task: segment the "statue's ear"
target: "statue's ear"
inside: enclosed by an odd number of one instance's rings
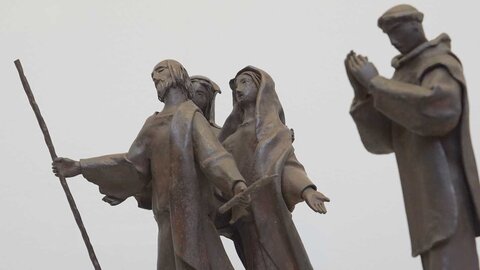
[[[233,80],[232,78],[229,82],[229,85],[232,90],[235,90],[236,86],[235,81],[235,77]]]

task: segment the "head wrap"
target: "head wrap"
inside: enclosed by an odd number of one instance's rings
[[[260,86],[261,77],[259,73],[253,71],[247,70],[237,74],[235,78],[231,79],[229,83],[230,87],[232,90],[236,90],[236,79],[242,74],[250,76],[254,82],[257,88],[261,87]]]
[[[275,90],[275,84],[271,77],[264,71],[252,66],[247,66],[237,73],[234,79],[230,80],[230,86],[233,92],[232,92],[234,104],[232,112],[225,122],[219,137],[221,141],[235,132],[238,127],[243,121],[243,115],[242,110],[236,100],[235,90],[236,88],[236,80],[240,75],[245,74],[250,76],[258,87],[258,91],[256,101],[256,107],[255,114],[257,139],[260,141],[262,137],[267,136],[272,132],[278,132],[279,130],[288,129],[285,125],[285,118],[283,110]]]
[[[190,77],[190,79],[192,83],[196,82],[202,85],[211,92],[211,95],[209,99],[209,102],[206,109],[205,115],[204,115],[210,123],[211,124],[217,126],[215,122],[215,98],[217,93],[221,93],[221,91],[218,85],[214,82],[208,78],[204,76],[197,75],[195,76]],[[191,95],[193,98],[193,92],[194,90],[192,86],[191,92],[192,91]]]

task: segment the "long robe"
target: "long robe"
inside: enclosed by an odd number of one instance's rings
[[[226,149],[232,153],[243,176],[249,185],[263,177],[276,174],[280,175],[274,181],[264,187],[252,198],[251,207],[251,216],[240,220],[233,226],[237,233],[233,238],[236,244],[237,250],[247,270],[280,269],[299,269],[303,270],[312,269],[308,256],[293,222],[291,214],[296,203],[303,201],[301,194],[307,188],[316,188],[307,176],[303,167],[295,157],[293,148],[291,131],[286,127],[282,108],[275,91],[273,80],[267,73],[254,67],[245,67],[237,75],[245,71],[251,71],[259,74],[260,82],[256,103],[256,116],[254,122],[242,124],[240,109],[236,103],[232,112],[227,119],[221,132],[220,137]]]
[[[82,173],[87,179],[100,186],[100,192],[108,196],[122,200],[130,196],[135,196],[151,185],[152,191],[152,208],[159,227],[158,247],[159,251],[157,269],[183,269],[214,270],[233,269],[214,226],[213,221],[216,211],[213,202],[213,194],[214,186],[230,196],[235,182],[243,180],[232,157],[220,144],[211,130],[210,126],[199,110],[190,100],[181,104],[173,114],[167,115],[156,113],[148,119],[127,154],[121,154],[81,160]]]
[[[395,153],[399,169],[409,227],[413,256],[424,255],[447,242],[452,242],[460,231],[469,228],[471,232],[470,249],[475,248],[474,236],[479,234],[480,186],[469,131],[467,90],[460,61],[450,50],[450,38],[443,34],[437,39],[424,43],[408,54],[399,56],[392,61],[395,71],[392,80],[379,76],[372,80],[369,88],[371,95],[365,98],[356,97],[351,108],[351,114],[356,124],[363,143],[367,150],[376,154]],[[445,269],[432,267],[427,269]],[[471,265],[475,263],[474,257]]]

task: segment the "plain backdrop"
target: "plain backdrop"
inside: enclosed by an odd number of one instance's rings
[[[303,203],[298,205],[292,216],[315,269],[341,270],[360,269],[421,269],[420,258],[411,258],[409,235],[396,163],[393,155],[374,156],[364,149],[348,112],[353,93],[345,74],[343,60],[351,49],[368,56],[384,76],[389,77],[393,71],[389,62],[397,53],[376,24],[377,18],[386,10],[400,2],[381,0],[359,1],[65,1],[36,1],[0,0],[0,167],[0,269],[93,269],[60,185],[51,172],[51,161],[39,128],[22,88],[13,61],[19,57],[49,128],[58,154],[75,159],[127,151],[146,118],[161,108],[149,73],[159,60],[170,58],[180,61],[191,75],[205,75],[218,83],[224,92],[217,98],[217,123],[222,124],[231,109],[231,94],[227,81],[246,65],[254,65],[267,71],[276,82],[276,89],[285,110],[288,125],[295,129],[297,156],[319,189],[332,199],[326,215],[315,214]],[[131,199],[114,208],[102,201],[97,187],[78,176],[68,181],[103,269],[156,269],[157,228],[151,212],[137,208],[135,200]],[[480,104],[478,64],[480,59],[478,1],[458,1],[418,0],[409,2],[425,13],[424,27],[430,39],[444,32],[450,34],[454,51],[463,62],[469,90],[472,140],[476,153],[480,153]],[[243,269],[230,242],[223,242],[236,269]]]

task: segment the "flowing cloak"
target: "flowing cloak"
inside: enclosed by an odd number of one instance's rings
[[[159,233],[159,248],[173,246],[173,250],[159,250],[159,255],[163,252],[174,254],[175,258],[174,267],[169,263],[166,267],[160,259],[157,269],[184,269],[213,270],[233,269],[213,224],[213,220],[216,208],[212,209],[213,191],[212,181],[225,194],[230,194],[235,182],[243,180],[232,157],[221,145],[212,132],[208,123],[199,110],[190,100],[181,104],[173,115],[168,130],[170,141],[161,145],[169,146],[169,149],[159,149],[155,139],[162,139],[157,136],[161,125],[157,113],[148,118],[146,122],[127,155],[121,154],[81,160],[82,172],[86,179],[100,186],[100,192],[110,197],[122,200],[139,193],[151,183],[155,181],[155,170],[168,170],[166,174],[169,179],[160,179],[169,181],[168,190],[155,190],[157,185],[153,185],[154,196],[166,196],[170,199],[167,205],[167,216],[160,216],[170,222],[171,235],[166,237],[173,244],[163,243]],[[130,155],[145,155],[150,163],[146,169],[129,158]],[[161,151],[167,151],[169,164],[152,164],[154,155],[162,154]],[[149,205],[141,205],[152,210],[151,200]],[[155,215],[160,228],[159,217],[154,209]],[[135,147],[145,144],[143,148]]]
[[[399,56],[393,59],[392,64],[396,70],[391,80],[378,76],[372,80],[369,87],[372,94],[365,99],[355,98],[351,108],[351,114],[356,124],[363,143],[368,151],[377,154],[395,153],[400,174],[412,247],[412,255],[416,256],[429,250],[438,242],[448,239],[454,234],[458,224],[459,207],[468,207],[467,211],[474,223],[475,235],[479,236],[480,185],[469,130],[469,112],[467,90],[461,62],[450,50],[450,39],[445,33],[437,38],[421,45],[408,54]],[[458,205],[461,194],[454,184],[458,182],[468,187],[466,204]]]
[[[239,71],[238,75],[246,71],[254,72],[260,75],[260,81],[257,94],[255,118],[256,145],[243,146],[253,152],[253,170],[246,172],[241,169],[242,174],[246,178],[247,184],[263,177],[276,174],[280,176],[263,188],[252,199],[251,205],[252,215],[256,228],[260,245],[266,252],[277,269],[313,269],[299,235],[293,222],[291,213],[296,203],[303,201],[300,194],[308,187],[316,188],[307,176],[302,165],[295,159],[291,131],[285,126],[284,113],[274,87],[274,82],[267,73],[257,68],[249,66]],[[220,140],[225,143],[229,136],[234,133],[242,122],[242,113],[238,105],[234,101],[234,109],[226,121],[219,136]],[[242,259],[245,254],[241,254],[238,249],[238,243],[236,243],[237,251]],[[238,163],[240,157],[234,157]]]

